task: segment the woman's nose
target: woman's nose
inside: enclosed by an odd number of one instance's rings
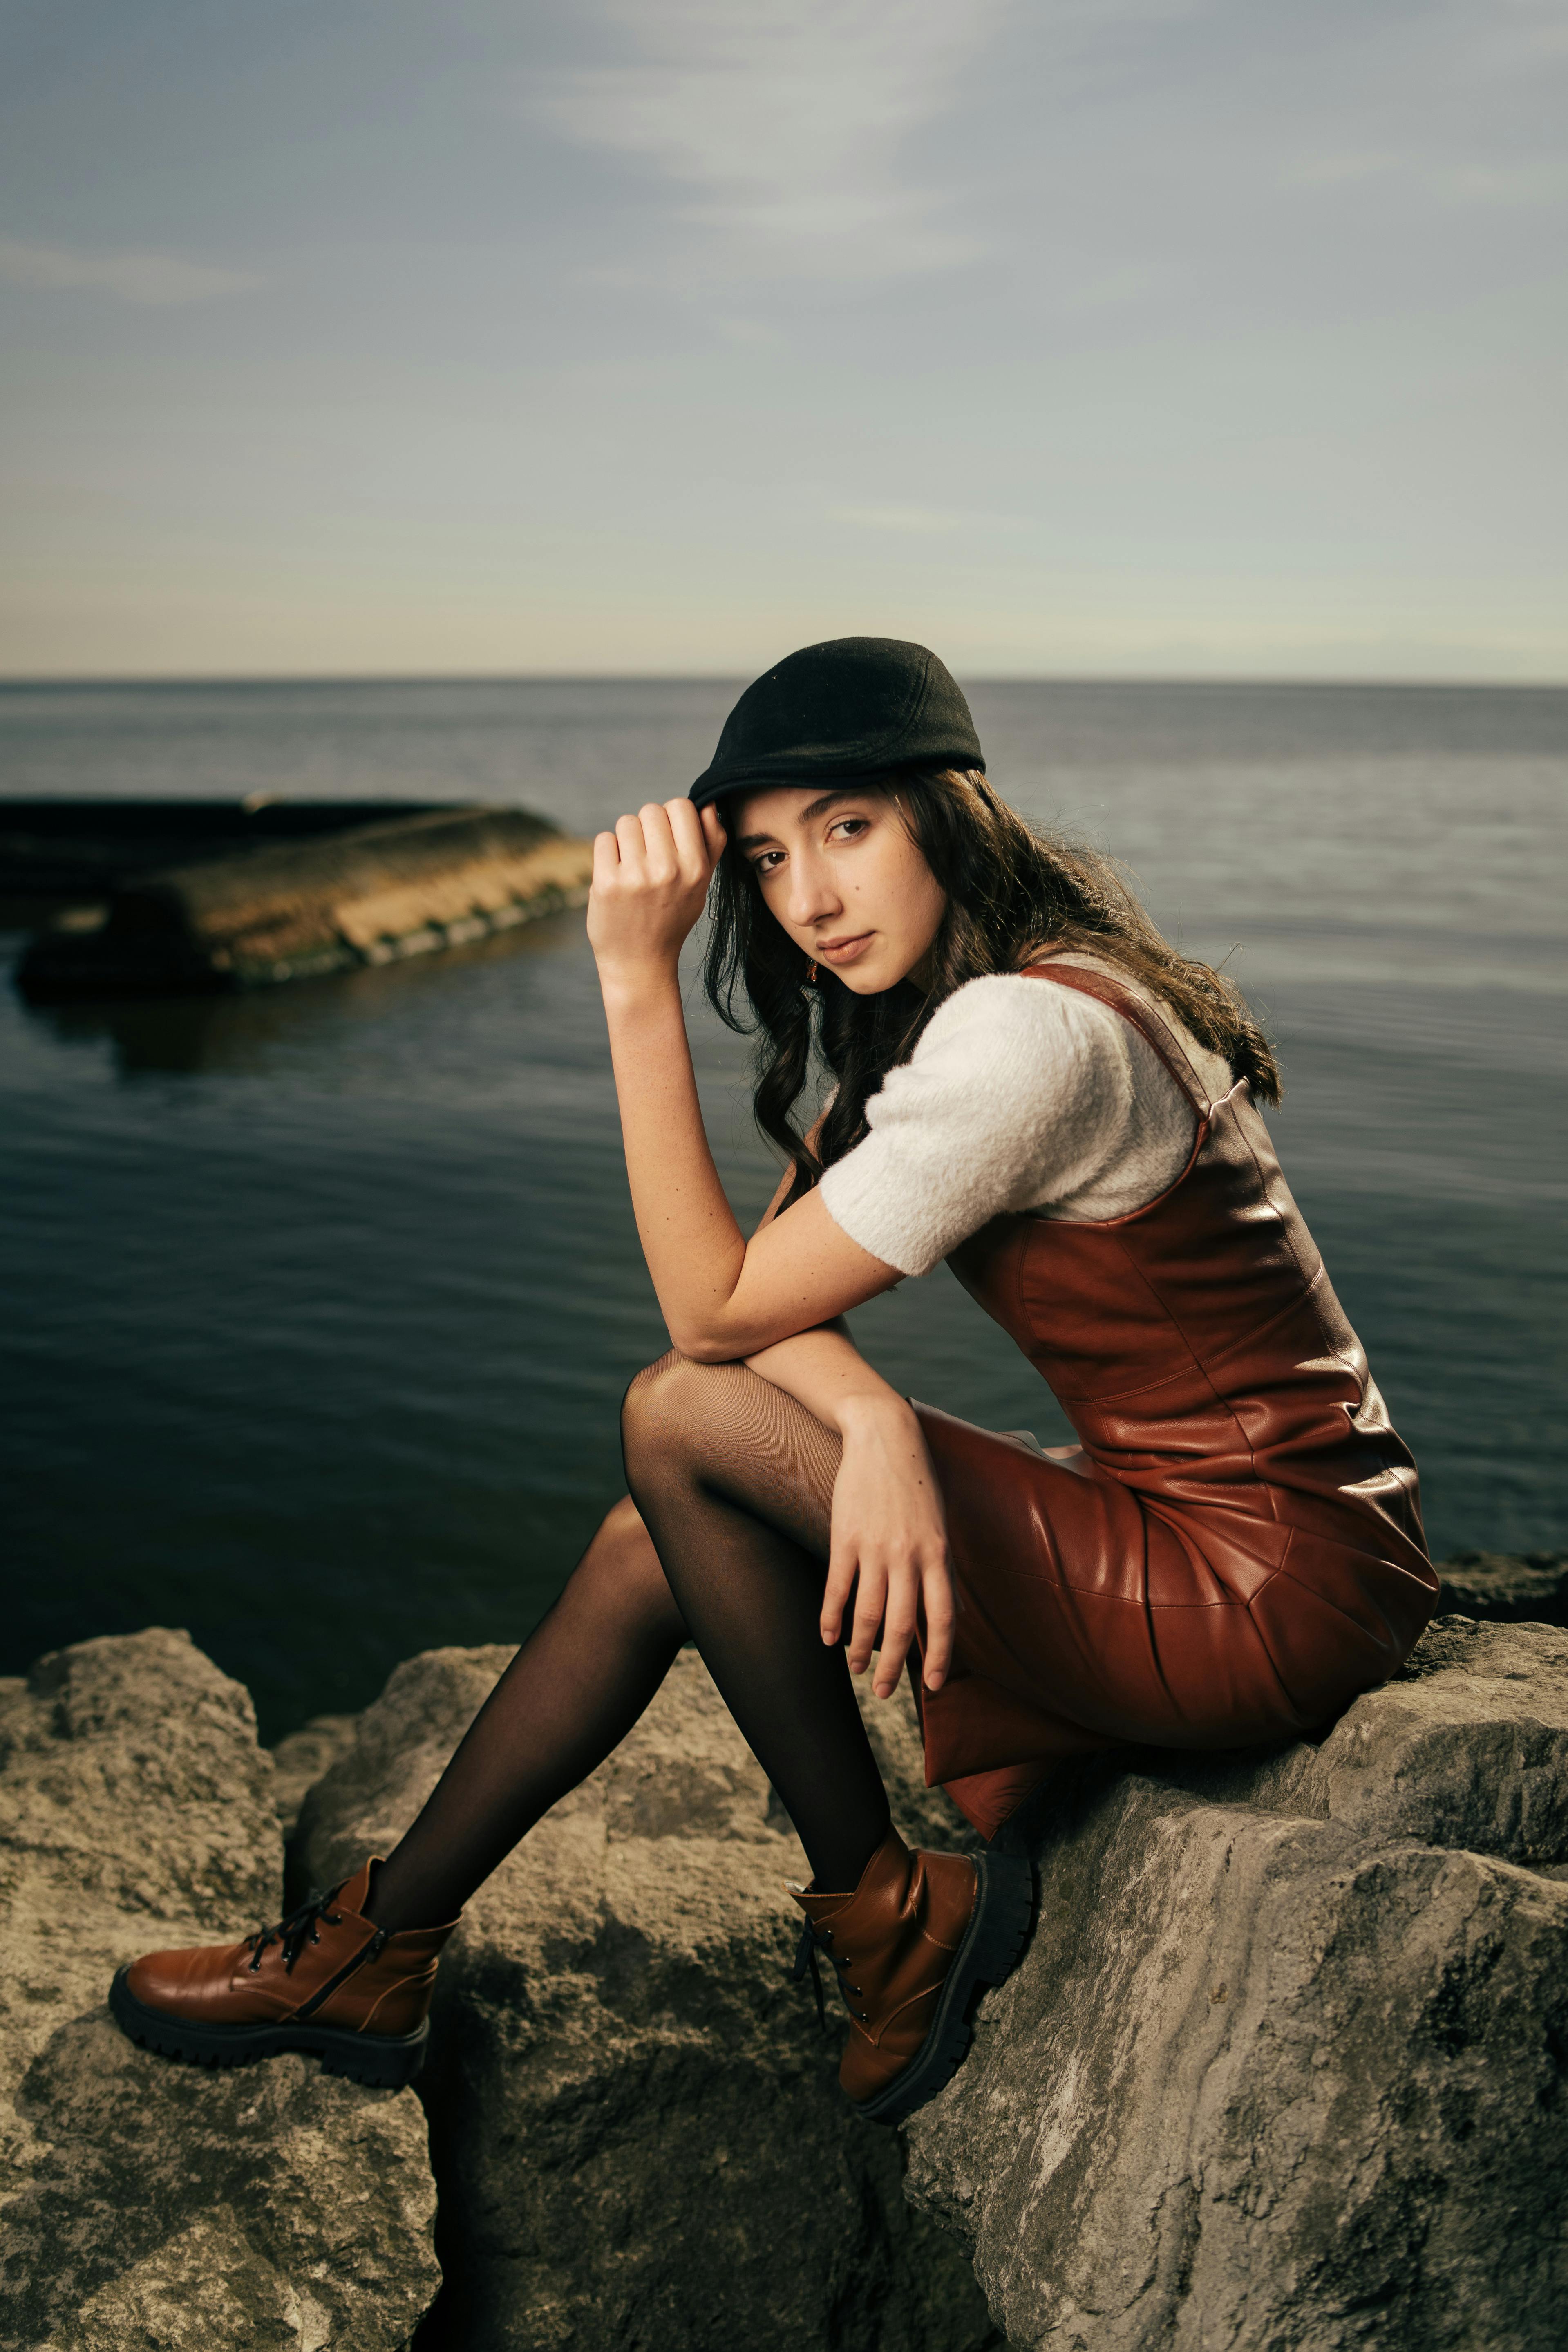
[[[808,927],[840,910],[839,904],[828,870],[813,861],[798,857],[792,862],[790,872],[789,919],[796,927]]]

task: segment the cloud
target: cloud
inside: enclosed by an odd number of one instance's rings
[[[787,350],[788,339],[779,328],[768,321],[744,317],[721,318],[714,322],[714,331],[721,339],[739,348],[774,352]]]
[[[1560,151],[1556,154],[1456,164],[1436,178],[1440,190],[1458,203],[1479,205],[1542,208],[1560,206],[1568,194],[1568,165]]]
[[[1438,154],[1402,152],[1331,152],[1316,155],[1288,167],[1282,174],[1284,184],[1331,190],[1361,188],[1373,182],[1398,188],[1417,201],[1455,207],[1555,209],[1568,194],[1568,163],[1560,152],[1455,161],[1447,151]]]
[[[1436,12],[1418,5],[1363,13],[1364,23],[1320,57],[1321,71],[1280,144],[1280,178],[1285,185],[1350,192],[1365,205],[1416,205],[1443,209],[1541,211],[1555,209],[1568,195],[1568,160],[1562,137],[1563,68],[1568,61],[1568,10],[1563,0],[1494,0],[1491,8]]]
[[[598,0],[601,23],[642,53],[633,61],[556,70],[533,89],[528,106],[574,140],[645,162],[688,197],[677,215],[714,234],[742,265],[846,278],[899,275],[950,266],[973,253],[973,241],[940,223],[937,200],[907,161],[910,137],[947,110],[960,69],[999,26],[1007,0],[668,0],[656,11],[634,0]]]
[[[253,275],[187,260],[175,256],[144,251],[85,251],[0,237],[0,278],[14,284],[47,290],[79,290],[102,294],[132,305],[156,307],[188,305],[223,298],[247,290],[262,281]]]

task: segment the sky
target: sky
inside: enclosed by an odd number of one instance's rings
[[[752,673],[796,644],[860,631],[921,638],[963,675],[1568,679],[1568,0],[7,0],[0,16],[0,677]]]

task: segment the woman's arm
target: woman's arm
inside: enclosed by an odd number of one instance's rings
[[[588,929],[599,966],[620,1110],[629,1184],[641,1244],[671,1339],[679,1352],[700,1361],[733,1361],[828,1319],[897,1283],[899,1272],[865,1251],[833,1223],[815,1192],[770,1223],[747,1244],[720,1182],[703,1129],[676,966],[680,945],[700,917],[724,834],[716,814],[681,800],[647,807],[596,838]]]
[[[895,1689],[923,1606],[925,1627],[923,1677],[927,1689],[940,1689],[951,1662],[954,1604],[942,1497],[917,1417],[907,1402],[864,1360],[842,1325],[829,1325],[797,1335],[748,1358],[749,1368],[791,1396],[841,1437],[843,1449],[833,1496],[831,1548],[820,1620],[824,1642],[837,1643],[851,1591],[856,1601],[847,1655],[853,1673],[864,1673],[881,1626],[874,1690],[883,1699]]]
[[[875,1688],[885,1697],[895,1686],[923,1600],[927,1622],[926,1683],[935,1690],[944,1677],[951,1654],[952,1596],[940,1493],[914,1413],[861,1360],[847,1335],[817,1328],[901,1278],[835,1226],[814,1192],[786,1209],[784,1184],[748,1245],[720,1183],[702,1125],[678,978],[679,948],[700,916],[724,834],[716,814],[683,801],[647,807],[596,839],[588,923],[604,992],[633,1204],[646,1258],[674,1346],[699,1361],[755,1358],[754,1368],[840,1432],[844,1450],[835,1488],[831,1555],[821,1620],[825,1642],[838,1641],[850,1588],[858,1587],[849,1660],[861,1672],[885,1620]]]

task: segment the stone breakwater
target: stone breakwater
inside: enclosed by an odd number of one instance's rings
[[[0,2345],[5,2352],[252,2351],[377,2352],[406,2342],[439,2283],[431,2238],[436,2201],[423,2114],[412,2093],[368,2094],[295,2056],[225,2075],[163,2064],[121,2037],[104,2005],[114,1968],[147,1948],[219,1940],[279,1913],[283,1857],[268,1757],[258,1746],[250,1698],[179,1633],[156,1630],[85,1643],[41,1660],[26,1681],[0,1683]]]
[[[55,831],[40,842],[5,831],[5,805],[0,803],[0,875],[66,879],[71,850],[100,887],[91,903],[74,905],[32,940],[17,969],[17,986],[34,1003],[257,988],[441,951],[586,901],[592,871],[592,843],[565,836],[550,821],[524,810],[477,805],[424,806],[358,821],[351,810],[283,804],[255,811],[256,838],[242,830],[213,854],[155,867],[138,856],[147,840],[122,839],[117,855],[132,862],[115,871],[115,844]],[[140,803],[130,816],[176,821],[179,809]],[[207,824],[245,812],[208,810]]]
[[[1036,1847],[1039,1924],[1021,1968],[990,2001],[973,2054],[947,2093],[910,2124],[909,2195],[962,2235],[1008,2343],[1066,2352],[1199,2352],[1211,2346],[1325,2352],[1371,2342],[1403,2352],[1546,2352],[1563,2342],[1568,2273],[1568,1631],[1446,1617],[1435,1622],[1399,1679],[1356,1703],[1325,1740],[1257,1760],[1143,1757],[1131,1771],[1100,1764],[1068,1776]]]
[[[612,1759],[553,1811],[473,1903],[443,1965],[433,2053],[416,2094],[365,2091],[293,2056],[225,2074],[169,2064],[121,2039],[103,2002],[115,1967],[153,1946],[226,1939],[281,1914],[284,1852],[277,1805],[304,1803],[293,1859],[305,1877],[330,1884],[342,1853],[385,1849],[417,1808],[510,1652],[437,1651],[405,1664],[363,1717],[329,1719],[283,1745],[279,1769],[257,1744],[250,1698],[179,1633],[154,1630],[74,1645],[0,1689],[0,2352],[389,2352],[411,2343],[468,2352],[563,2346],[710,2352],[978,2352],[999,2342],[963,2247],[903,2198],[900,2141],[862,2126],[842,2105],[809,1992],[787,1981],[798,1919],[781,1882],[805,1874],[805,1857],[695,1655],[683,1655],[649,1714]],[[920,1786],[913,1719],[899,1711],[876,1736],[909,1832],[952,1843],[957,1817]]]
[[[439,1650],[401,1666],[374,1706],[260,1750],[247,1696],[179,1634],[160,1631],[77,1644],[0,1689],[0,2352],[121,2352],[122,2347],[500,2352],[619,2345],[645,2352],[973,2352],[1006,2344],[1081,2352],[1557,2352],[1568,2267],[1568,1631],[1445,1617],[1394,1684],[1359,1702],[1322,1742],[1227,1760],[1143,1755],[1064,1774],[1037,1818],[1038,1926],[1017,1976],[981,2006],[971,2059],[901,2137],[871,2131],[841,2106],[810,1997],[788,1982],[800,1850],[696,1657],[686,1654],[637,1731],[531,1835],[470,1906],[443,1969],[430,2062],[416,2093],[370,2093],[289,2057],[226,2074],[170,2065],[122,2041],[102,2004],[113,1967],[150,1945],[226,1937],[280,1912],[285,1815],[292,1879],[327,1885],[410,1819],[509,1653]],[[921,1779],[913,1717],[905,1703],[868,1712],[905,1834],[951,1845],[961,1824]],[[1563,1563],[1468,1562],[1510,1610]]]

